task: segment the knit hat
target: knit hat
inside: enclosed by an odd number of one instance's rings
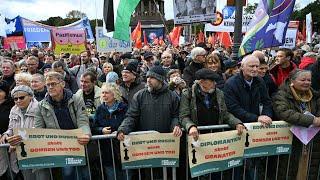
[[[131,62],[130,61],[126,67],[125,66],[123,70],[125,70],[129,71],[134,74],[135,74],[135,75],[139,73],[137,73],[138,63],[134,61]]]
[[[2,80],[1,82],[0,80],[0,90],[5,92],[6,94],[7,97],[9,92],[9,88],[10,88],[8,83],[6,81]]]
[[[32,90],[29,86],[23,85],[18,85],[20,86],[16,86],[11,92],[11,94],[12,98],[15,94],[15,93],[20,92],[24,92],[30,95],[30,96],[34,96],[34,94]]]
[[[145,60],[149,58],[154,56],[155,55],[151,52],[148,51],[143,54],[145,55],[143,55]]]
[[[116,83],[116,82],[119,78],[118,74],[112,71],[113,72],[109,72],[106,77],[106,83]]]
[[[219,79],[219,75],[215,72],[207,68],[203,68],[203,69],[198,70],[195,75],[196,79],[198,80],[202,79],[206,79],[214,81],[217,81]]]
[[[130,53],[124,53],[126,54],[122,54],[120,57],[120,59],[131,59],[132,58],[132,54]]]
[[[146,75],[147,79],[148,77],[152,77],[162,82],[164,82],[166,78],[166,71],[160,66],[156,66],[152,67],[147,73]]]

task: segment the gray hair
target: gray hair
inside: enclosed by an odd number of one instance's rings
[[[299,76],[303,74],[310,73],[310,74],[313,73],[309,70],[301,69],[296,69],[292,71],[291,70],[289,77],[290,77],[290,81],[296,80]]]
[[[29,84],[30,84],[32,79],[32,75],[28,73],[23,72],[19,72],[21,73],[15,74],[14,79],[16,80],[14,81],[21,80],[28,83]]]
[[[104,91],[112,92],[114,95],[115,100],[119,102],[122,101],[122,95],[118,86],[114,83],[104,83],[101,88],[101,92]],[[101,102],[103,102],[102,97],[101,95]]]
[[[58,80],[59,81],[64,81],[64,79],[63,75],[57,72],[49,71],[51,72],[48,72],[45,76],[45,80],[53,78]]]
[[[9,63],[14,71],[15,69],[15,65],[13,61],[8,59],[4,59],[1,64],[2,65],[5,63]]]
[[[258,58],[256,56],[252,55],[248,55],[244,57],[241,62],[241,66],[247,65],[246,64],[250,61],[255,60],[259,62],[260,62]]]
[[[103,64],[103,68],[107,67],[107,66],[111,67],[111,71],[113,71],[113,65],[111,63],[107,62]]]
[[[41,82],[45,82],[45,80],[44,75],[37,73],[35,74],[34,75],[33,73],[32,78],[39,78]]]
[[[196,47],[192,49],[191,52],[191,58],[194,59],[197,57],[195,56],[202,55],[206,55],[206,50],[204,48],[198,47]]]

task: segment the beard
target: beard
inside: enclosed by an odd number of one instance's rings
[[[160,89],[161,89],[162,85],[162,83],[157,83],[159,84],[154,85],[147,83],[146,85],[149,92],[151,92],[151,93],[156,91]]]

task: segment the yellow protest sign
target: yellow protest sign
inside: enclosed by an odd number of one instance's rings
[[[260,122],[252,123],[244,123],[248,130],[245,134],[246,137],[244,157],[255,157],[275,155],[282,154],[291,154],[292,134],[290,130],[291,125],[283,121],[273,121],[269,127],[263,127]]]
[[[14,134],[20,135],[24,141],[17,146],[16,150],[18,161],[19,169],[29,169],[38,168],[57,167],[72,166],[85,165],[85,153],[84,146],[80,145],[77,141],[77,136],[83,133],[81,129],[69,130],[45,129],[39,129],[34,128],[30,129],[14,129]]]
[[[177,167],[179,164],[179,151],[180,137],[174,137],[172,133],[150,133],[152,134],[127,135],[125,141],[122,141],[120,145],[121,156],[122,166],[123,169],[148,168],[153,167]]]
[[[53,49],[55,54],[65,53],[76,54],[78,54],[77,55],[86,50],[86,35],[85,30],[68,30],[58,29],[54,29],[52,30],[51,30]]]
[[[237,135],[237,131],[226,131],[224,132],[212,133],[199,135],[198,141],[194,141],[192,137],[188,137],[188,144],[189,164],[192,178],[203,175],[214,172],[222,171],[228,169],[242,165],[242,161],[243,157],[245,137]]]

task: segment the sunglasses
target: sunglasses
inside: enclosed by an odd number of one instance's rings
[[[13,101],[24,100],[26,96],[22,96],[18,97],[14,97],[13,99],[15,100]]]

